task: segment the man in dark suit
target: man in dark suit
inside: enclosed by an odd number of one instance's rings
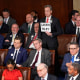
[[[16,23],[16,20],[11,17],[10,14],[9,10],[8,9],[4,9],[2,12],[4,20],[4,24],[5,22],[9,27],[9,32],[11,32],[11,27],[13,23]]]
[[[67,76],[66,80],[80,80],[80,64],[76,63],[72,63],[68,68],[68,78]]]
[[[68,72],[68,68],[71,64],[75,62],[75,63],[79,63],[80,65],[80,59],[79,46],[76,42],[71,42],[69,46],[70,52],[70,53],[65,54],[64,57],[63,62],[61,68],[62,71],[66,73],[65,77],[66,77]]]
[[[31,48],[35,49],[34,45],[33,44],[33,40],[35,40],[37,38],[41,38],[41,32],[39,30],[39,23],[35,23],[34,26],[34,32],[29,34],[29,35],[26,46],[25,47],[26,49]]]
[[[29,53],[29,57],[28,57],[27,61],[22,64],[23,67],[31,67],[32,68],[31,71],[31,79],[34,79],[37,74],[36,69],[36,68],[40,63],[44,63],[49,66],[50,66],[51,62],[51,53],[46,49],[42,48],[42,40],[40,39],[36,39],[33,41],[34,47],[35,45],[35,50],[33,50]]]
[[[51,50],[56,50],[58,46],[57,36],[61,34],[62,32],[62,31],[59,20],[51,15],[52,13],[52,9],[51,5],[46,5],[44,6],[45,14],[46,17],[45,17],[40,20],[40,24],[42,22],[46,23],[44,22],[49,23],[51,23],[51,32],[45,31],[47,32],[42,32],[42,35],[43,47]]]
[[[0,33],[8,33],[9,30],[9,26],[7,24],[3,23],[3,19],[1,15],[0,18]]]
[[[3,44],[4,38],[1,34],[0,37],[0,49],[4,48],[3,47]]]
[[[53,75],[48,74],[48,66],[46,64],[42,63],[41,63],[37,66],[37,70],[38,76],[36,76],[35,80],[58,80],[56,79],[58,78]]]
[[[14,41],[14,47],[10,49],[9,50],[5,59],[4,64],[6,65],[7,60],[9,59],[13,59],[14,61],[17,65],[21,64],[27,60],[27,55],[28,57],[27,50],[20,46],[22,46],[22,41],[21,37],[16,37]]]
[[[72,10],[71,15],[70,14],[71,18],[70,22],[68,22],[65,26],[65,34],[76,34],[76,19],[79,14],[79,11],[76,10]]]
[[[8,34],[5,38],[4,43],[4,48],[7,48],[5,49],[9,48],[9,49],[13,46],[14,40],[16,36],[20,36],[22,38],[23,44],[24,42],[24,36],[20,31],[19,33],[19,28],[18,24],[14,23],[15,24],[12,24],[11,30],[12,32]]]
[[[30,33],[34,32],[34,25],[35,23],[33,21],[33,16],[31,14],[27,14],[26,17],[26,23],[25,23],[20,27],[20,31],[23,33]]]

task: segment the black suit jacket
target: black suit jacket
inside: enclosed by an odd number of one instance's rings
[[[9,29],[9,26],[7,24],[3,23],[0,30],[0,33],[8,33]]]
[[[9,48],[10,44],[11,46],[12,38],[12,32],[8,34],[7,35],[4,40],[4,48],[7,48],[5,49]],[[24,44],[24,35],[20,32],[19,31],[16,35],[16,36],[20,36],[22,38],[23,46]],[[5,40],[9,40],[9,42],[5,42]]]
[[[20,31],[23,33],[28,33],[28,23],[24,23],[20,28]],[[32,25],[31,33],[34,32],[34,23],[35,25],[34,21]]]
[[[80,80],[80,73],[79,75],[76,79],[76,80]],[[70,80],[71,76],[68,76],[66,80]]]
[[[65,34],[76,34],[76,26],[73,25],[72,21],[68,22],[65,26]]]
[[[35,36],[35,33],[31,33],[28,38],[25,48],[28,49],[29,47],[29,46],[33,40],[31,38],[32,35]],[[41,33],[39,31],[37,38],[41,38]]]
[[[46,49],[42,48],[41,57],[41,63],[44,63],[49,66],[51,65],[51,53]],[[22,64],[23,67],[30,67],[30,65],[32,62],[36,53],[36,50],[32,50],[29,55],[27,61]]]
[[[47,80],[58,80],[56,76],[48,74],[48,76]],[[36,76],[35,80],[41,80],[41,77],[37,76]]]
[[[52,16],[51,19],[52,23],[51,24],[51,29],[52,37],[47,35],[45,32],[42,32],[42,36],[43,44],[46,44],[47,44],[47,45],[52,47],[52,49],[56,49],[58,46],[57,36],[63,33],[62,30],[61,25],[60,27],[60,23],[58,19]],[[42,22],[46,22],[46,16],[45,18],[43,18],[39,21]],[[45,43],[45,42],[46,42],[47,43]]]
[[[16,20],[11,17],[10,16],[7,24],[9,27],[9,32],[11,32],[11,28],[12,24],[16,23]]]

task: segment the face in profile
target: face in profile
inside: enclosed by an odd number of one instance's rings
[[[41,48],[42,44],[42,43],[37,40],[36,40],[34,41],[33,42],[33,43],[35,47],[36,50],[37,48],[37,50]]]
[[[51,11],[49,7],[47,7],[43,10],[45,11],[45,15],[46,17],[50,17],[52,13],[52,9]]]
[[[14,45],[15,49],[19,49],[22,45],[23,44],[19,41],[21,40],[16,40],[15,38],[14,43]]]
[[[14,70],[14,65],[10,64],[8,64],[7,67],[8,70],[10,71]]]
[[[19,30],[18,25],[17,24],[13,24],[11,30],[13,34],[17,34]]]
[[[34,25],[34,29],[35,33],[38,33],[39,29],[39,23],[37,23]]]
[[[76,45],[72,44],[72,46],[71,44],[69,48],[70,50],[70,54],[73,55],[77,54],[78,50],[79,52],[79,47]]]
[[[76,20],[76,26],[80,26],[80,16],[78,16]]]

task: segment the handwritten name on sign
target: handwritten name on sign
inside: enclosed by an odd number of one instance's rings
[[[45,31],[51,32],[51,24],[49,23],[40,23],[41,28],[41,32],[47,32]]]

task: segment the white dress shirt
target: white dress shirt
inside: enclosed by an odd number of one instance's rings
[[[41,80],[44,80],[42,79],[47,80],[48,76],[48,72],[44,78],[41,78]]]
[[[38,66],[41,62],[41,57],[42,47],[41,50],[36,52],[36,53],[31,64],[29,65],[32,66],[35,60],[36,56],[38,53],[39,52],[38,60],[37,61],[35,65],[36,66]]]
[[[80,32],[80,26],[76,26],[76,35],[78,32],[78,27],[79,29],[79,34]]]
[[[73,80],[71,79],[74,78],[74,80],[76,80],[76,78],[80,75],[78,74],[75,76],[70,78],[69,80]]]
[[[6,21],[6,25],[8,22],[9,18],[10,17],[6,18],[7,20]],[[4,22],[5,22],[5,18],[4,17]]]
[[[30,31],[31,31],[33,23],[32,24],[28,24],[29,27],[30,25]]]

